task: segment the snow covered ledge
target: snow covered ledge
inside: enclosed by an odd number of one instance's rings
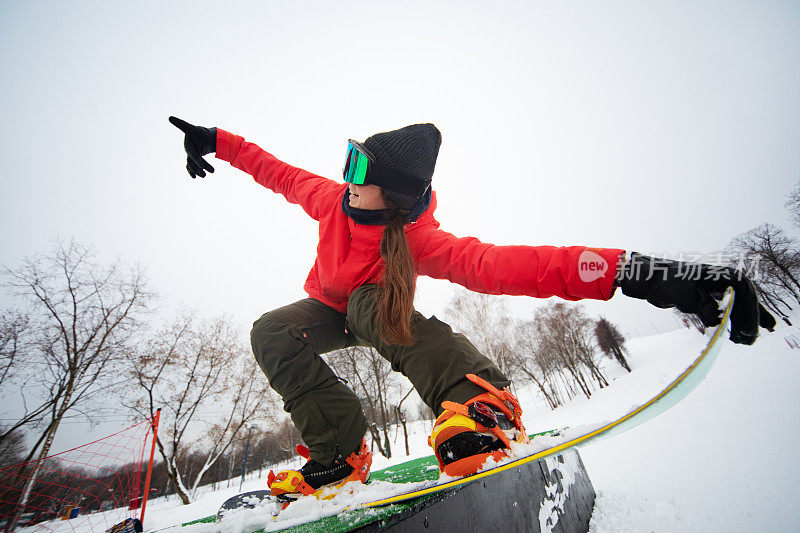
[[[588,532],[594,505],[595,492],[577,450],[572,450],[560,455],[539,460],[442,492],[407,509],[401,513],[356,530],[360,532],[384,531],[388,529],[398,532],[441,531],[521,531],[567,533]]]

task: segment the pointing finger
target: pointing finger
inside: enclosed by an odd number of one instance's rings
[[[170,116],[168,121],[185,133],[187,133],[191,126],[190,124],[174,116]]]

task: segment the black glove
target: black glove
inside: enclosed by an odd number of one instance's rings
[[[758,338],[758,325],[773,332],[776,323],[775,319],[758,301],[754,285],[741,271],[732,268],[698,263],[684,263],[663,259],[655,259],[633,252],[630,260],[619,273],[619,283],[624,295],[645,300],[656,306],[663,308],[676,307],[681,311],[698,315],[705,327],[713,327],[722,322],[717,300],[722,298],[726,289],[731,286],[734,291],[734,302],[731,314],[731,325],[730,340],[735,343],[751,345]]]
[[[168,120],[185,134],[184,147],[187,154],[187,170],[190,176],[194,179],[196,176],[205,177],[204,170],[213,173],[214,169],[202,156],[211,153],[216,152],[216,142],[217,128],[207,128],[193,125],[171,115]]]

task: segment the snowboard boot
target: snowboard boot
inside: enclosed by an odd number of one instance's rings
[[[272,470],[268,476],[268,485],[272,495],[281,501],[288,503],[304,495],[313,495],[319,499],[329,499],[332,495],[325,496],[324,490],[328,488],[334,488],[333,494],[347,483],[354,481],[366,483],[369,478],[369,473],[372,460],[372,454],[363,438],[358,450],[345,459],[340,459],[329,465],[324,465],[310,458],[309,449],[299,444],[296,448],[297,453],[307,460],[306,464],[298,471],[292,470],[283,470],[276,475]]]
[[[497,461],[510,455],[512,447],[511,442],[525,443],[530,442],[521,420],[522,413],[518,400],[506,389],[500,390],[481,378],[473,374],[467,374],[466,378],[488,391],[469,400],[464,404],[447,401],[442,402],[443,412],[437,419],[428,442],[435,452],[441,471],[448,475],[456,477],[470,475],[478,472],[490,457]]]

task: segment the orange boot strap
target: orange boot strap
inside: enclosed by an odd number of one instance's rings
[[[490,395],[498,399],[503,405],[498,405],[498,402],[490,402],[503,410],[510,420],[515,420],[523,414],[518,399],[506,389],[501,391],[482,378],[474,374],[466,374],[466,377],[475,384],[487,390]],[[476,401],[480,401],[478,396],[467,402],[467,405]]]
[[[455,402],[447,401],[442,401],[442,407],[447,410],[453,413],[462,415],[474,421],[476,425],[476,431],[483,432],[491,432],[496,436],[508,447],[510,447],[510,441],[507,435],[497,426],[492,428],[488,428],[471,417],[469,415],[468,405],[474,403],[473,400],[478,401],[480,400],[473,399],[468,402],[468,404],[459,404]],[[476,398],[480,399],[480,396]]]

